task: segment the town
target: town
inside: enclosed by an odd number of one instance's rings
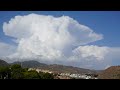
[[[49,73],[55,75],[56,75],[55,79],[98,79],[96,74],[82,74],[68,73],[57,73],[53,71],[47,70],[36,68],[29,68],[28,71],[34,70],[38,72],[39,73],[40,72]]]

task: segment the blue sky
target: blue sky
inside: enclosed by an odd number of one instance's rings
[[[13,44],[10,38],[12,37],[8,37],[4,35],[2,28],[3,22],[7,22],[12,18],[17,15],[26,15],[32,13],[47,15],[52,15],[58,17],[63,15],[72,17],[73,18],[79,22],[80,23],[89,27],[95,31],[96,33],[100,33],[104,35],[104,39],[96,42],[90,43],[92,44],[96,44],[100,46],[106,46],[115,47],[119,47],[120,45],[119,37],[120,33],[120,11],[0,11],[0,39],[1,41]]]
[[[20,57],[24,58],[34,56],[31,58],[40,58],[39,60],[41,63],[41,57],[36,57],[42,55],[49,60],[47,62],[52,62],[48,59],[48,55],[49,56],[53,58],[51,54],[51,49],[53,52],[53,56],[54,54],[59,57],[58,61],[53,59],[53,62],[65,64],[66,63],[70,65],[73,65],[82,67],[96,69],[102,69],[109,66],[114,65],[120,65],[120,55],[119,57],[120,49],[120,38],[119,40],[120,32],[120,11],[0,11],[0,56],[3,56],[3,52],[4,50],[4,54],[9,51],[8,55],[4,55],[5,56],[10,55],[10,58],[15,56],[16,58]],[[45,18],[45,17],[51,18],[48,16],[47,15],[55,16],[52,18],[52,22],[51,25],[56,27],[61,27],[62,24],[65,25],[69,25],[71,28],[69,28],[68,32],[64,26],[63,30],[64,32],[64,29],[71,35],[72,38],[69,37],[69,36],[56,32],[56,28],[52,28],[53,32],[49,32],[49,27],[48,22],[51,22],[50,20]],[[64,22],[61,24],[60,25],[59,20],[63,20],[69,19],[66,17],[59,18],[58,22],[53,19],[59,17],[63,16],[63,15],[75,19],[69,22],[73,24],[74,28],[73,29],[69,24],[68,22]],[[77,39],[74,43],[80,43],[80,45],[75,46],[74,50],[71,50],[72,46],[68,44],[68,43],[72,43],[72,40],[70,41],[67,39],[64,42],[64,38],[70,38],[70,39],[74,38]],[[80,26],[82,25],[81,24],[90,28],[96,33],[92,33],[93,37],[89,37],[90,31],[90,29],[84,32],[84,28]],[[14,18],[16,15],[26,16],[25,18],[21,17],[22,19],[22,23],[20,23],[21,19],[19,18]],[[61,55],[66,55],[67,58],[69,62],[65,61],[66,58],[61,58],[60,54]],[[4,31],[3,33],[3,23],[7,21],[6,26],[4,23],[4,27],[9,28],[5,30]],[[30,23],[29,25],[29,20],[33,22],[33,26],[35,28],[30,29],[29,27],[33,27]],[[79,22],[80,28],[78,28],[76,23],[74,23],[75,20]],[[58,35],[58,40],[54,40],[54,35],[55,33],[57,37]],[[18,44],[13,41],[14,37],[18,40]],[[45,32],[43,36],[41,33],[44,32],[40,30],[45,29]],[[13,25],[12,29],[8,26],[11,24]],[[34,41],[35,39],[36,44],[30,44]],[[39,16],[41,15],[45,16],[43,19]],[[41,26],[41,23],[46,26],[44,27]],[[70,52],[67,56],[66,51]],[[41,43],[42,39],[46,41]],[[64,46],[65,50],[63,50],[59,48],[63,48]],[[5,33],[9,34],[9,36],[4,35],[6,34]],[[38,20],[37,25],[36,23],[36,19]],[[17,19],[17,26],[15,23]],[[40,34],[37,36],[36,32]],[[103,36],[103,40],[101,35],[100,34],[104,35]],[[37,49],[39,49],[43,52],[38,52],[40,51]],[[34,19],[30,18],[34,16]],[[51,42],[56,44],[52,44],[51,46]],[[82,45],[82,42],[86,44]],[[22,35],[18,37],[17,36],[17,35]],[[21,27],[26,27],[21,29]],[[30,32],[34,33],[32,34],[32,36]],[[12,20],[10,19],[12,18],[14,19]],[[60,52],[58,55],[58,51]],[[10,23],[7,22],[11,21]],[[36,45],[36,47],[33,46]],[[30,13],[35,13],[33,14]],[[33,30],[35,29],[36,31]],[[76,30],[78,29],[79,31]],[[26,31],[25,33],[23,32]],[[24,34],[29,34],[27,35]],[[31,53],[32,50],[32,55]],[[77,56],[74,55],[79,55]],[[74,59],[73,61],[71,60]]]

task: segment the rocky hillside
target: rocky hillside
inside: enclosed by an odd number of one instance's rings
[[[112,66],[108,68],[99,74],[98,78],[101,79],[120,79],[120,66]]]

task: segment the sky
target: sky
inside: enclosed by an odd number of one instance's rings
[[[120,63],[120,55],[119,57],[120,49],[120,42],[119,38],[120,32],[120,11],[0,11],[0,57],[8,62],[13,62],[17,60],[21,60],[21,61],[33,59],[38,61],[41,62],[51,64],[61,64],[74,66],[79,67],[94,69],[104,69],[110,66],[115,65],[119,65]]]

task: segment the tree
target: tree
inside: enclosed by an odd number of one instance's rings
[[[54,79],[54,75],[49,73],[47,73],[39,72],[39,74],[42,80],[43,79]]]
[[[24,76],[22,67],[18,64],[15,64],[11,66],[11,78],[14,79],[23,79]]]
[[[54,75],[49,73],[39,72],[38,74],[38,72],[34,70],[28,71],[28,68],[23,68],[18,64],[13,64],[15,65],[7,66],[8,67],[4,66],[0,67],[0,79],[54,79]]]
[[[10,71],[9,67],[3,67],[5,66],[1,67],[0,68],[0,79],[10,79],[11,75],[11,69]]]
[[[37,71],[33,70],[32,71],[28,71],[24,72],[24,79],[41,79]]]

